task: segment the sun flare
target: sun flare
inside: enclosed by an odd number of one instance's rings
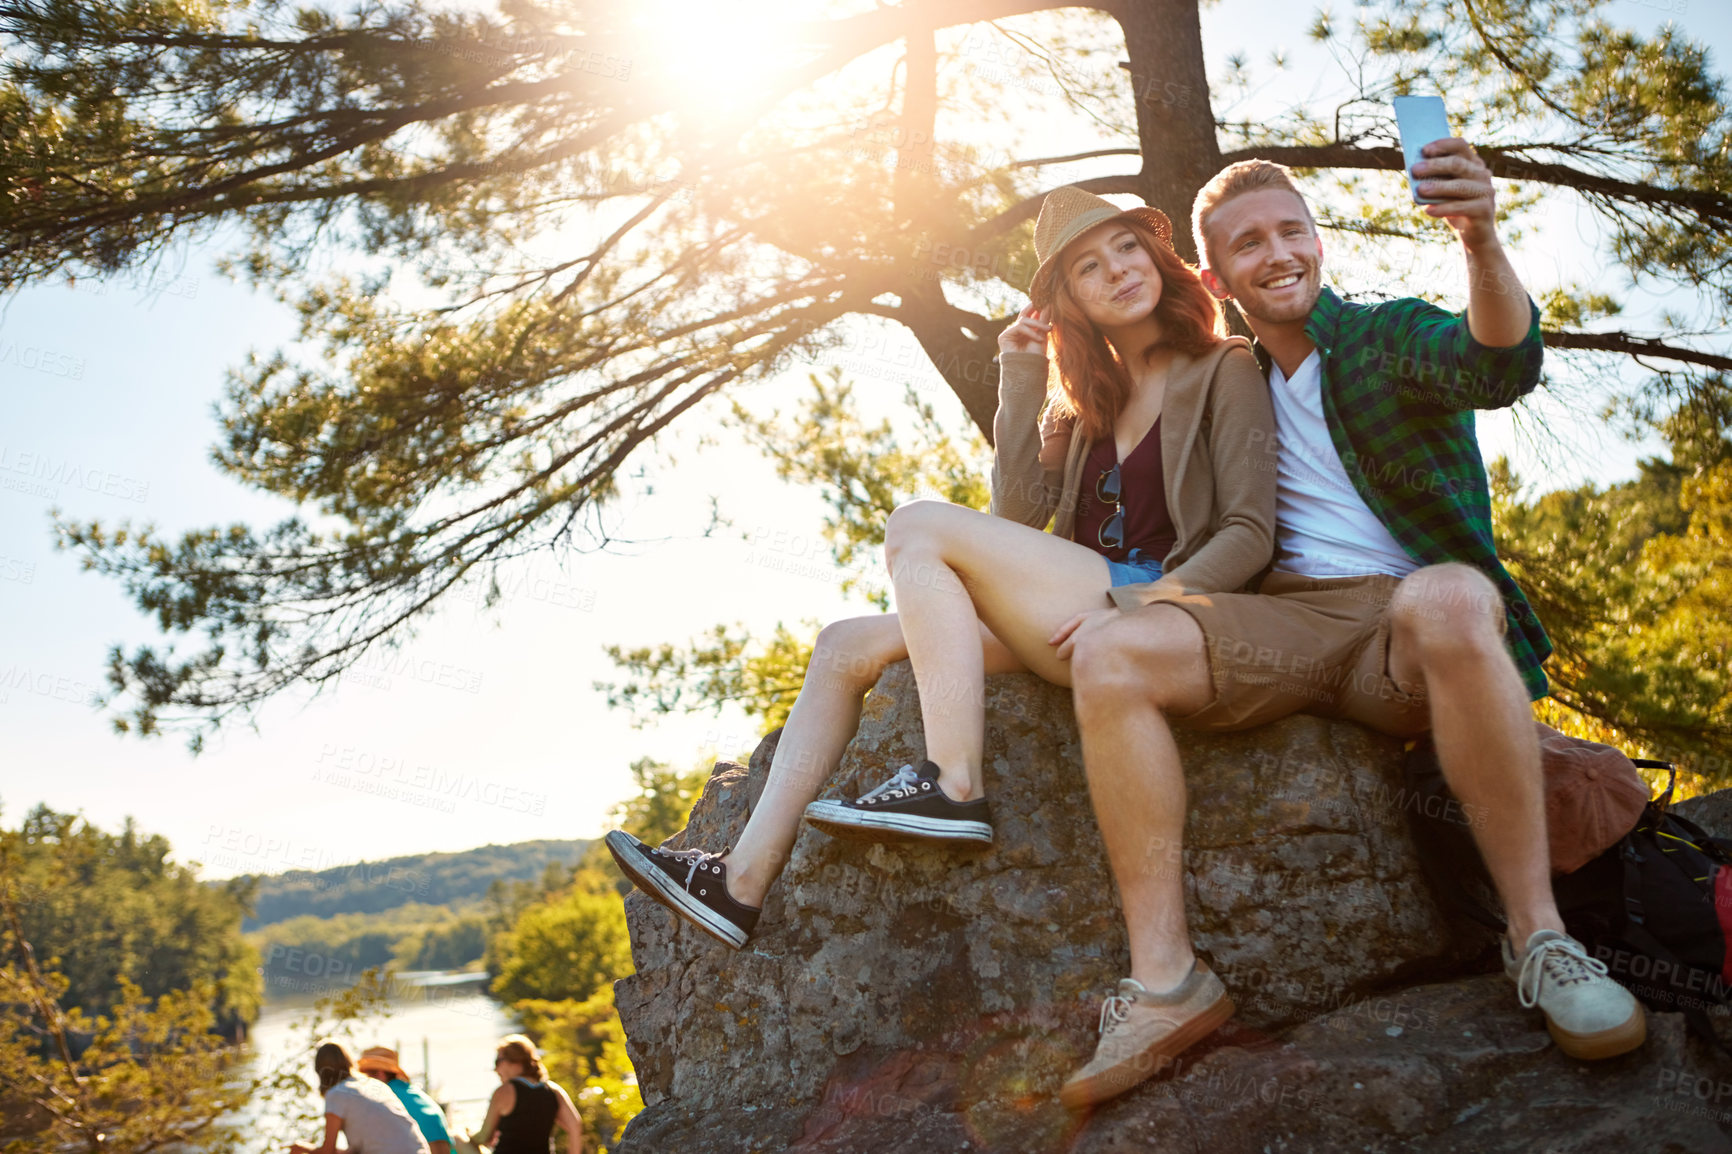
[[[796,39],[798,27],[816,14],[784,0],[729,0],[720,3],[701,0],[655,0],[635,7],[637,29],[636,48],[642,53],[645,75],[668,87],[668,94],[681,109],[725,116],[740,110],[769,91],[776,78],[796,66],[806,53]]]

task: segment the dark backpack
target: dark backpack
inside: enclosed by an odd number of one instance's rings
[[[1608,974],[1653,1010],[1683,1013],[1690,1027],[1706,1040],[1719,1045],[1706,1013],[1711,1004],[1732,1005],[1732,963],[1726,953],[1732,930],[1732,840],[1712,836],[1691,821],[1668,811],[1677,770],[1668,762],[1632,759],[1636,766],[1667,769],[1671,775],[1665,794],[1646,805],[1632,830],[1597,857],[1572,872],[1553,876],[1553,891],[1567,931],[1608,968]],[[1501,935],[1506,929],[1490,879],[1466,823],[1448,815],[1462,812],[1446,786],[1429,736],[1415,743],[1405,761],[1406,786],[1414,798],[1406,808],[1421,867],[1444,905]]]

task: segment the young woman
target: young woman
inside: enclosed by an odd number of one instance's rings
[[[938,501],[915,501],[895,509],[886,529],[886,550],[898,613],[835,622],[820,632],[803,686],[777,744],[765,789],[738,842],[726,852],[657,850],[616,829],[605,838],[617,863],[634,884],[704,931],[739,949],[755,926],[764,895],[789,858],[802,816],[830,834],[863,839],[989,844],[993,838],[982,776],[985,674],[1028,671],[1068,686],[1071,632],[1093,610],[1136,607],[1165,593],[1237,591],[1272,557],[1275,513],[1274,416],[1265,381],[1244,339],[1226,337],[1221,307],[1171,246],[1170,222],[1152,206],[1123,210],[1084,190],[1066,186],[1046,197],[1036,224],[1032,301],[1000,335],[1000,401],[996,417],[991,515]],[[856,730],[865,694],[886,664],[910,659],[920,696],[927,755],[855,801],[814,801]],[[1047,348],[1056,362],[1058,391],[1049,397]]]
[[[496,1049],[495,1071],[502,1085],[492,1094],[482,1127],[470,1135],[466,1145],[471,1151],[484,1144],[492,1145],[493,1154],[551,1154],[551,1135],[556,1124],[564,1129],[568,1137],[568,1154],[582,1154],[584,1147],[582,1123],[566,1090],[547,1078],[545,1068],[534,1043],[524,1035],[516,1034],[503,1038]]]
[[[325,1109],[326,1133],[320,1147],[309,1147],[298,1143],[290,1144],[290,1154],[338,1154],[337,1135],[343,1133],[349,1150],[355,1154],[429,1154],[429,1147],[419,1127],[390,1088],[368,1077],[355,1077],[355,1058],[342,1043],[329,1041],[319,1045],[313,1060]]]

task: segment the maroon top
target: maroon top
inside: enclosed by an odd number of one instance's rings
[[[1114,513],[1115,504],[1098,500],[1095,495],[1100,477],[1114,466],[1117,446],[1113,437],[1100,438],[1092,447],[1083,467],[1080,501],[1071,539],[1099,552],[1110,560],[1126,561],[1131,548],[1140,549],[1145,559],[1164,560],[1178,539],[1166,502],[1160,432],[1159,417],[1120,466],[1121,493],[1125,519],[1123,546],[1113,551],[1099,545],[1099,529]]]

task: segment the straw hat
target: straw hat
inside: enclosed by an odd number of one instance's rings
[[[1063,186],[1048,194],[1043,203],[1036,222],[1034,240],[1039,265],[1030,286],[1030,298],[1037,307],[1046,307],[1059,272],[1054,260],[1071,241],[1095,226],[1123,217],[1128,218],[1153,231],[1168,248],[1172,248],[1170,220],[1162,211],[1151,206],[1140,206],[1126,210],[1077,186]]]
[[[396,1050],[380,1046],[365,1049],[357,1064],[357,1068],[361,1073],[384,1072],[407,1081],[408,1077],[399,1064]]]

